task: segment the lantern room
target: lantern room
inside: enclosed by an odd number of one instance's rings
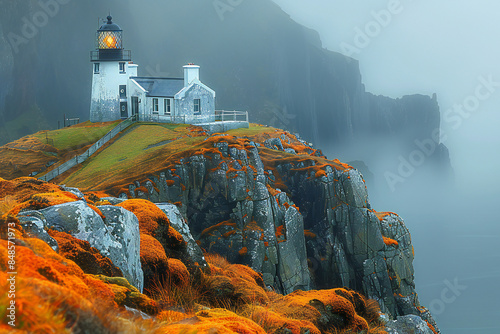
[[[113,23],[111,15],[107,17],[107,22],[100,27],[96,35],[96,51],[91,52],[91,61],[128,61],[132,58],[129,50],[123,50],[123,42],[122,29],[117,24]]]

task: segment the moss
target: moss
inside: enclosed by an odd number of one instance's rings
[[[252,321],[246,318],[240,316],[230,311],[222,309],[212,309],[198,312],[190,321],[184,324],[180,323],[164,327],[170,333],[190,333],[207,334],[211,333],[228,334],[264,334],[266,333],[262,328]]]
[[[18,214],[21,210],[26,209],[37,210],[60,204],[73,202],[81,200],[80,198],[71,192],[62,191],[60,187],[53,184],[32,178],[20,178],[10,181],[0,179],[0,200],[6,196],[11,196],[11,200],[17,204],[15,206],[11,207],[8,213],[14,216]],[[99,209],[90,203],[89,206],[91,208],[104,219],[103,215]]]
[[[90,246],[90,242],[77,239],[67,233],[50,230],[48,232],[57,242],[59,246],[59,254],[62,256],[75,262],[85,273],[90,274],[98,275],[100,274],[111,277],[116,276],[123,276],[123,275],[120,269],[114,265],[110,259],[101,255],[99,251],[95,248]]]
[[[397,243],[399,242],[393,239],[389,238],[388,238],[384,236],[383,239],[384,243],[388,246],[393,246],[397,247],[399,244]]]
[[[157,316],[157,321],[168,323],[166,324],[178,322],[182,320],[191,317],[188,314],[180,312],[169,310],[168,310],[160,312]]]
[[[438,334],[438,333],[434,327],[435,326],[433,326],[427,321],[426,320],[427,325],[432,331],[434,334]]]
[[[295,334],[301,334],[308,331],[311,334],[322,334],[319,330],[311,321],[292,319],[273,311],[268,308],[260,306],[256,306],[254,307],[248,307],[247,311],[250,315],[250,318],[264,329],[265,329],[267,333],[282,333],[284,329],[288,330],[288,333]]]
[[[190,275],[185,265],[180,260],[176,259],[168,258],[168,271],[169,279],[170,283],[180,288],[186,288],[190,282]]]
[[[396,213],[392,212],[379,212],[373,211],[379,220],[382,221],[387,217],[393,215],[397,217],[398,215]]]

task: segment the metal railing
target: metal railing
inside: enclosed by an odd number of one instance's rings
[[[143,114],[137,115],[138,121],[143,122],[169,123],[180,124],[199,124],[215,122],[229,122],[233,121],[242,122],[248,122],[248,112],[238,111],[221,111],[215,111],[215,114],[211,115],[194,115],[190,116],[184,115],[179,116],[173,115],[151,114]]]
[[[248,122],[248,111],[234,111],[216,110],[215,113],[215,121],[241,121]]]
[[[78,155],[67,161],[61,165],[55,168],[39,178],[40,179],[45,181],[49,181],[53,179],[67,171],[72,168],[84,162],[110,140],[115,137],[118,133],[122,131],[137,121],[137,117],[133,116],[123,121],[92,145],[87,151],[80,155]]]
[[[104,52],[98,50],[96,51],[90,51],[90,59],[92,62],[101,61],[131,61],[131,50],[121,50],[123,49],[109,50],[109,49]],[[110,52],[110,51],[114,51],[115,52]]]

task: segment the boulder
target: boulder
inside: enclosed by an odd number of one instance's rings
[[[409,333],[420,334],[434,334],[433,332],[424,320],[418,316],[414,315],[407,315],[405,316],[398,316],[396,320],[393,320],[386,323],[386,329],[388,334],[405,334]]]
[[[125,210],[105,210],[109,217],[109,225],[92,209],[82,200],[53,206],[39,210],[21,212],[19,215],[25,221],[36,218],[44,224],[44,230],[52,228],[58,231],[67,233],[78,239],[88,241],[92,247],[95,247],[104,256],[109,258],[123,273],[126,278],[131,280],[129,282],[142,291],[143,283],[142,272],[139,261],[140,257],[139,252],[139,243],[138,222],[135,216]]]
[[[189,227],[186,221],[178,209],[177,206],[169,203],[157,203],[156,205],[166,214],[170,222],[170,224],[175,230],[181,234],[183,238],[187,245],[187,251],[192,261],[198,263],[201,269],[208,266],[203,255],[202,251],[191,234]]]
[[[31,211],[31,215],[26,215],[26,213],[22,213],[17,216],[23,229],[28,237],[37,238],[42,240],[46,242],[54,251],[58,252],[59,247],[57,241],[48,234],[45,228],[47,224],[42,215],[37,215],[36,211]]]
[[[111,233],[115,238],[117,242],[121,244],[121,248],[114,248],[110,249],[110,258],[116,266],[120,268],[127,279],[130,283],[138,288],[142,293],[144,276],[141,268],[140,255],[139,223],[137,218],[132,212],[128,211],[123,208],[114,206],[98,206],[99,209],[106,218],[104,222],[107,227],[111,229]],[[121,256],[124,252],[126,256]]]

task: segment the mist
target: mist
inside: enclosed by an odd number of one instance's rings
[[[497,15],[500,10],[500,3],[493,1],[457,1],[440,3],[424,0],[420,1],[398,1],[398,13],[393,15],[368,44],[351,55],[360,61],[360,68],[367,91],[397,98],[406,94],[419,93],[429,95],[436,93],[441,110],[441,129],[444,142],[449,149],[454,173],[454,184],[443,186],[432,170],[417,170],[392,189],[384,176],[387,171],[396,171],[401,162],[395,159],[391,160],[369,158],[365,149],[343,154],[348,160],[367,159],[372,162],[367,164],[376,177],[368,186],[372,205],[378,210],[395,211],[403,217],[412,234],[416,257],[415,262],[416,282],[422,303],[430,307],[443,333],[498,333],[500,329],[496,320],[500,314],[500,293],[496,287],[500,274],[500,253],[496,246],[500,241],[500,229],[496,208],[500,199],[500,175],[496,172],[500,166],[500,156],[496,149],[500,143],[498,128],[500,121],[500,96],[499,87],[500,77],[498,33],[500,26]],[[374,14],[389,9],[389,1],[336,1],[318,0],[306,2],[289,0],[274,0],[296,21],[318,31],[324,47],[332,51],[343,52],[343,42],[354,46],[358,27],[363,31],[375,18]],[[471,102],[484,79],[493,82],[489,96],[479,100],[478,105]],[[465,289],[455,295],[444,289],[455,280]],[[456,107],[468,103],[468,108],[460,117]],[[449,293],[450,300],[443,301],[443,294]],[[387,145],[381,141],[376,145]]]
[[[200,64],[202,81],[217,91],[217,109],[249,110],[251,121],[296,131],[321,148],[328,158],[344,161],[363,161],[359,168],[367,182],[371,205],[375,210],[396,212],[403,218],[412,235],[415,252],[416,287],[422,304],[429,307],[443,333],[499,333],[497,318],[500,314],[500,291],[496,286],[500,276],[500,227],[495,209],[500,201],[500,156],[496,149],[500,144],[499,126],[500,122],[500,44],[498,40],[500,3],[492,0],[435,2],[430,0],[376,0],[368,2],[342,0],[272,0],[238,0],[225,11],[216,11],[212,0],[148,0],[66,1],[41,29],[15,52],[7,34],[20,31],[14,24],[40,11],[39,7],[27,5],[30,1],[19,1],[27,6],[15,12],[4,11],[4,7],[14,3],[0,0],[0,129],[0,142],[6,142],[35,131],[55,128],[64,115],[88,120],[92,76],[88,52],[94,49],[95,32],[109,11],[124,31],[125,49],[131,49],[134,62],[138,63],[140,76],[181,77],[182,66],[190,62]],[[357,76],[358,61],[364,86],[351,88],[359,94],[367,92],[399,99],[406,95],[421,94],[432,103],[434,93],[442,118],[436,121],[439,138],[436,142],[429,133],[417,138],[420,144],[408,150],[408,142],[378,133],[348,132],[345,120],[327,124],[327,120],[307,123],[311,115],[330,103],[328,94],[357,84],[338,82],[349,75]],[[334,70],[325,65],[325,72],[335,73],[327,80],[319,74],[314,85],[303,80],[313,73],[322,72],[311,66],[302,68],[304,58],[322,63],[337,62]],[[433,160],[427,150],[436,151],[441,143],[448,147],[452,170]],[[327,97],[319,102],[308,100],[318,90]],[[17,106],[24,118],[17,119],[12,106]],[[317,135],[320,125],[327,129],[322,139]],[[339,107],[335,105],[328,112],[335,113]],[[325,56],[322,48],[332,51]],[[303,93],[301,100],[292,98]]]

